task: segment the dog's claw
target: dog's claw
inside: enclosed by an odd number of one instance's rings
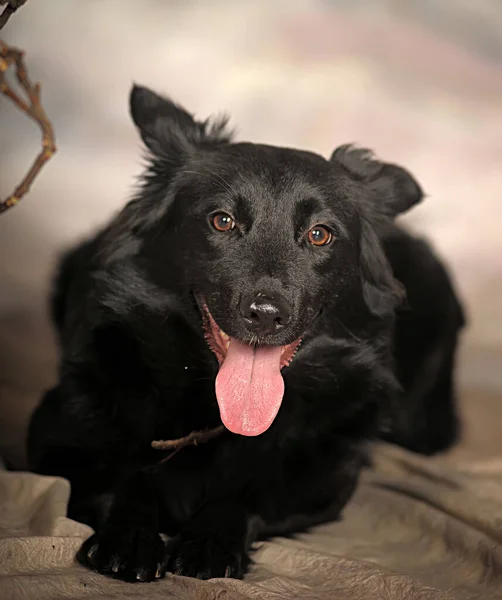
[[[91,561],[92,559],[92,558],[98,550],[99,544],[93,544],[87,553],[87,559],[88,557]]]
[[[157,533],[145,530],[133,530],[108,528],[105,532],[99,535],[95,534],[85,542],[77,556],[80,563],[100,573],[129,582],[143,582],[161,579],[165,573],[165,545]]]
[[[117,557],[116,557],[112,564],[111,569],[112,572],[114,573],[118,573],[120,566],[120,559]]]

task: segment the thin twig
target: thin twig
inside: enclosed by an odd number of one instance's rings
[[[0,30],[5,26],[10,18],[27,0],[0,0],[0,5],[4,5],[7,4],[6,8],[3,11],[0,15]]]
[[[153,449],[162,450],[175,450],[177,451],[184,447],[191,445],[197,445],[200,443],[205,443],[222,434],[225,430],[225,426],[221,425],[212,429],[201,431],[194,431],[187,435],[181,438],[170,440],[162,440],[152,441],[151,446]]]
[[[24,178],[11,195],[4,200],[0,201],[0,214],[4,212],[19,202],[24,195],[29,191],[33,182],[46,162],[50,159],[57,150],[52,126],[40,101],[40,83],[32,84],[28,76],[24,62],[24,52],[9,46],[0,40],[0,92],[14,103],[18,108],[39,125],[42,133],[42,149]],[[17,80],[27,96],[28,102],[24,100],[10,87],[5,78],[6,72],[14,64]]]
[[[218,436],[224,432],[226,428],[222,425],[212,429],[201,431],[194,431],[184,437],[172,440],[163,440],[153,441],[151,445],[153,449],[164,450],[173,450],[169,454],[160,460],[156,465],[157,466],[166,462],[173,458],[181,449],[190,445],[197,445],[200,443],[205,443]]]
[[[161,465],[170,460],[181,450],[182,450],[182,447],[178,447],[172,451],[166,456],[156,463],[153,468],[157,468],[160,464]]]

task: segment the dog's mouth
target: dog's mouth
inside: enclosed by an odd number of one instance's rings
[[[299,338],[289,345],[275,346],[245,343],[228,335],[219,328],[206,305],[201,304],[206,341],[219,362],[219,370],[216,380],[215,388],[222,421],[227,428],[234,433],[247,436],[256,436],[266,431],[272,424],[280,408],[284,393],[284,381],[280,370],[290,364],[302,340]]]

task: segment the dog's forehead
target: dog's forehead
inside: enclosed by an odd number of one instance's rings
[[[331,171],[329,163],[321,156],[310,152],[286,148],[248,143],[241,143],[228,147],[225,158],[229,158],[225,162],[227,168],[235,168],[241,178],[251,177],[275,186],[283,186],[289,184],[315,184],[323,180]]]
[[[333,171],[329,162],[319,155],[310,152],[278,147],[246,143],[228,145],[216,153],[207,154],[201,157],[190,167],[195,175],[203,196],[207,197],[213,194],[232,200],[236,198],[253,201],[260,197],[265,203],[269,199],[276,205],[281,198],[288,203],[307,198],[323,198],[330,187]]]

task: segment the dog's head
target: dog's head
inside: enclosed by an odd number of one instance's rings
[[[268,428],[277,414],[285,388],[280,370],[288,365],[322,311],[338,311],[338,315],[359,313],[362,319],[378,319],[392,314],[400,293],[379,243],[375,228],[420,201],[423,192],[409,173],[397,166],[379,162],[369,152],[346,146],[336,149],[329,161],[310,152],[246,143],[232,143],[224,122],[198,122],[182,108],[144,88],[134,87],[131,96],[131,114],[150,154],[141,192],[124,212],[131,228],[145,239],[154,238],[159,272],[163,271],[162,263],[171,265],[165,272],[196,298],[208,343],[220,364],[215,388],[222,419],[229,430],[246,435],[258,435]]]

